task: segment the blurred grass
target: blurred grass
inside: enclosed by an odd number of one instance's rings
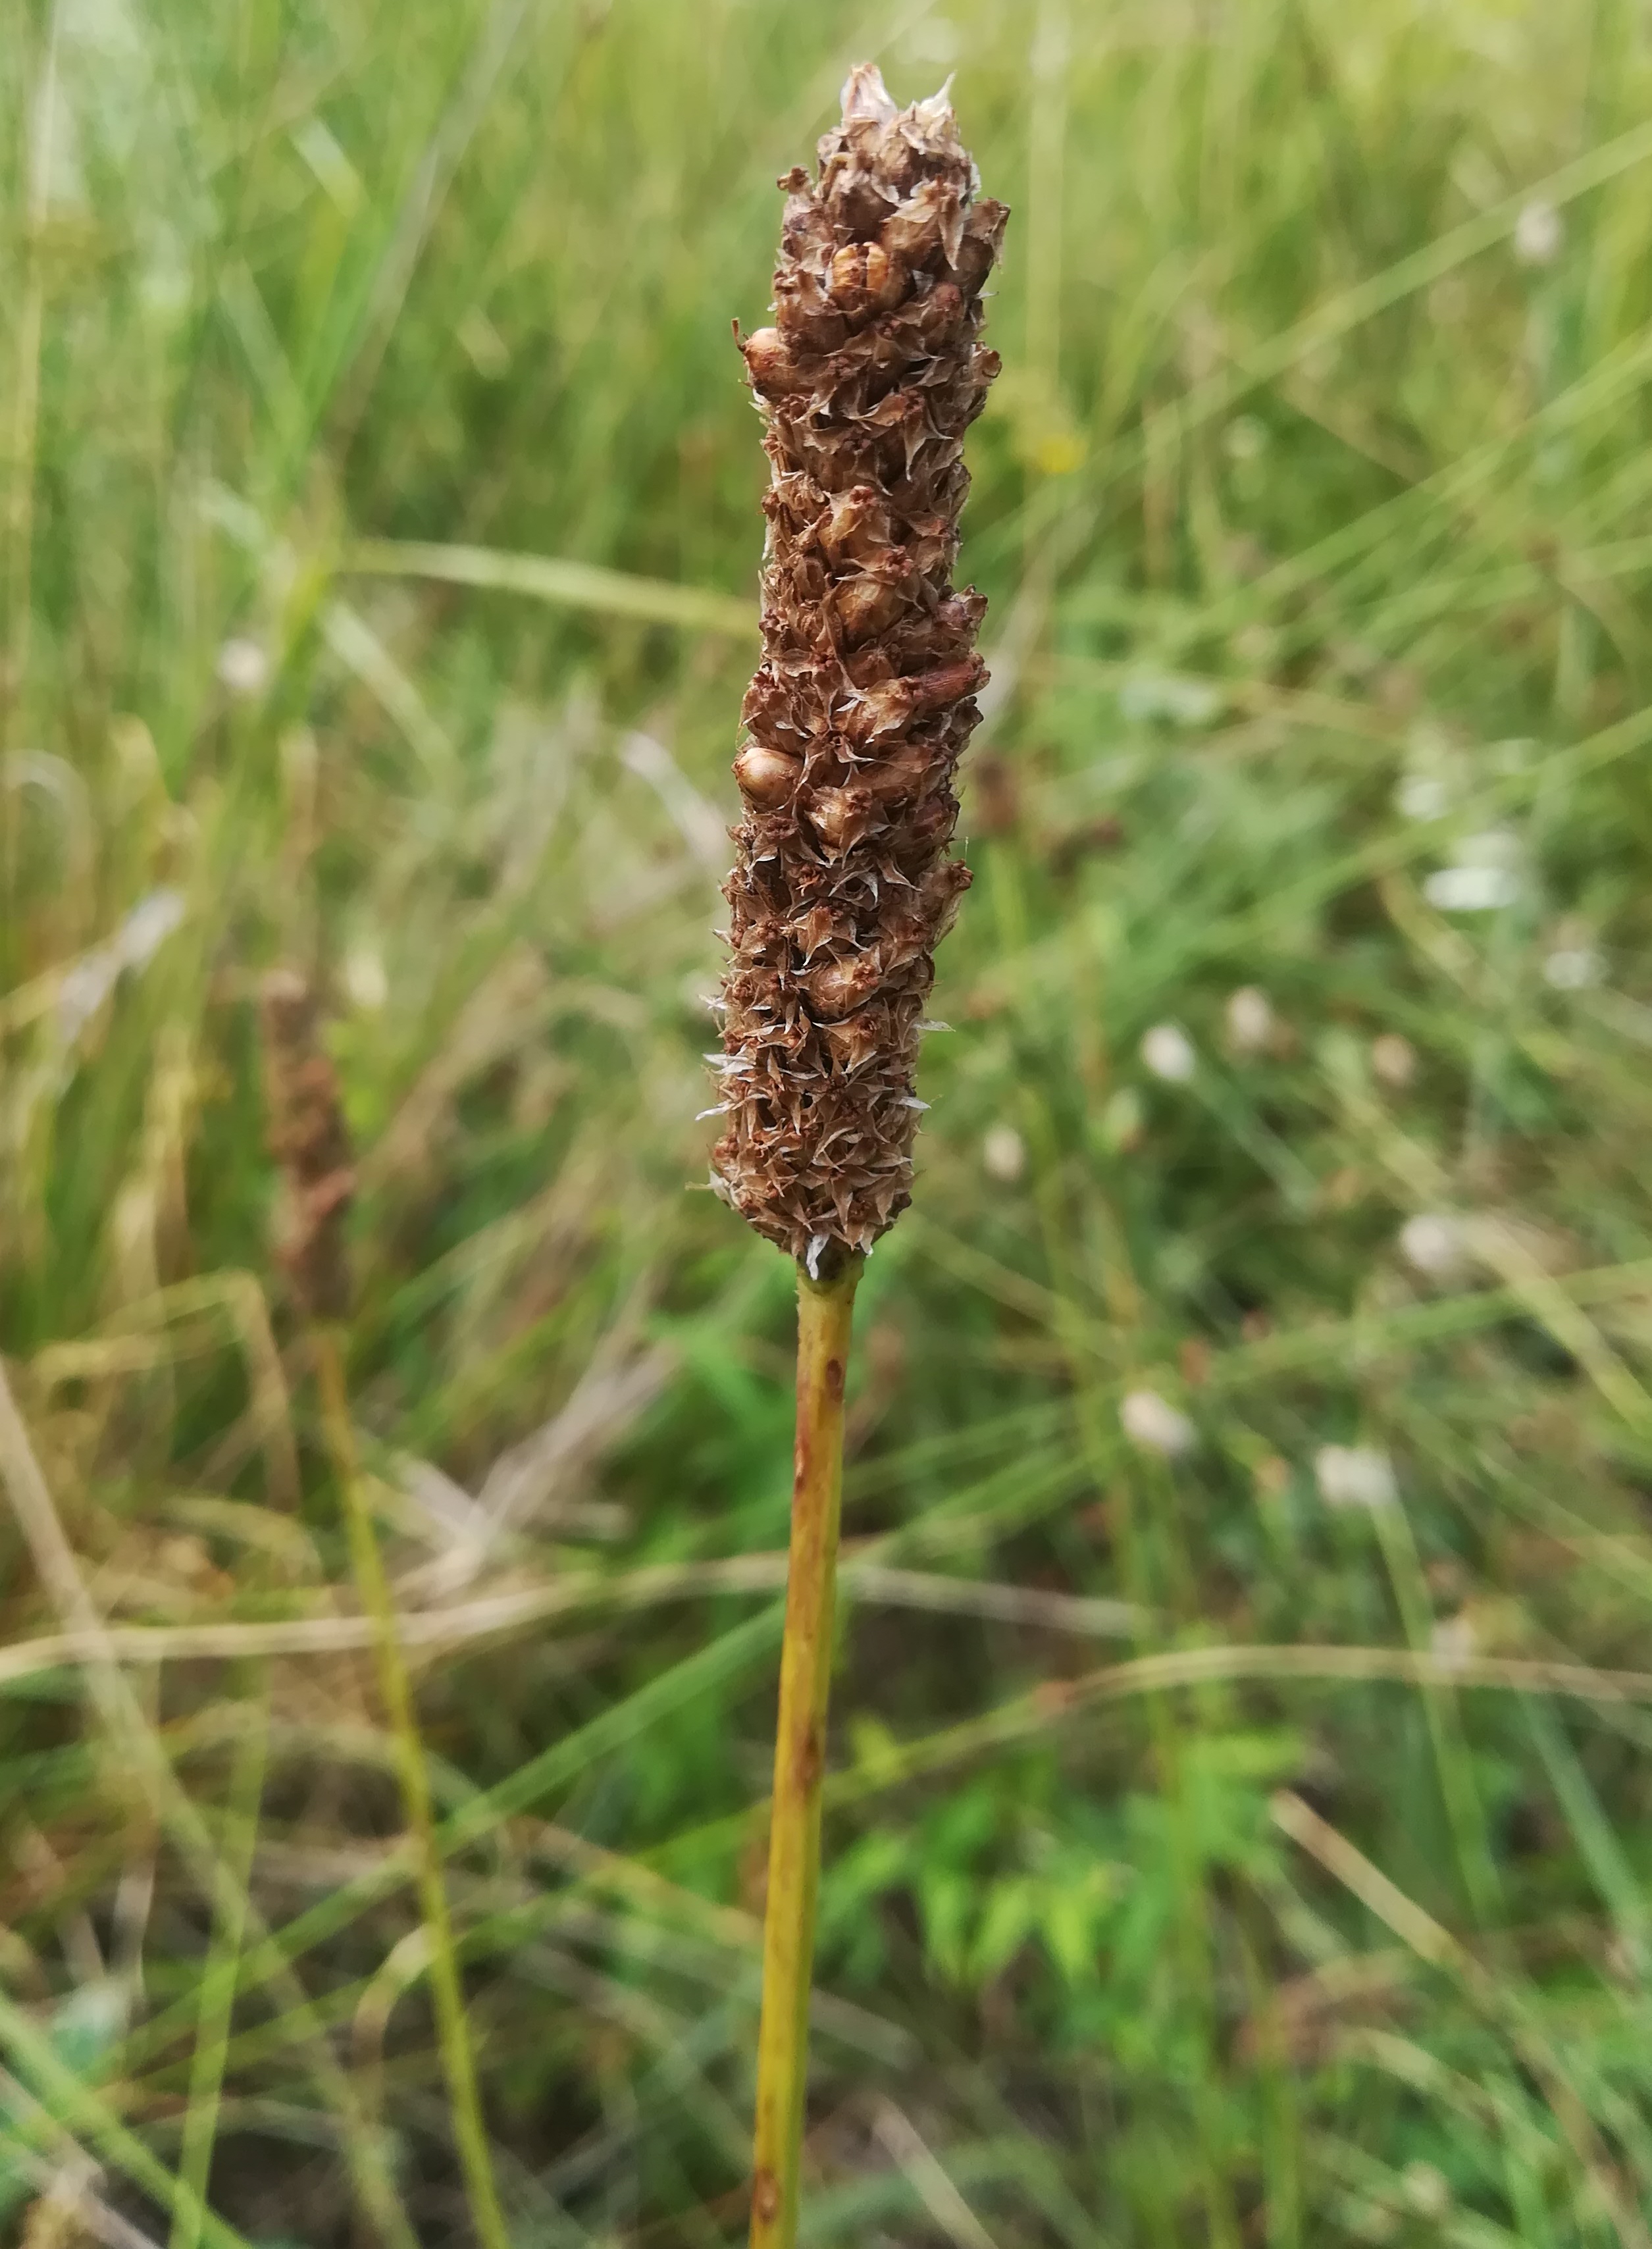
[[[849,60],[875,53],[904,97],[957,70],[956,100],[990,189],[1015,207],[995,310],[1006,372],[975,439],[967,567],[993,602],[990,712],[966,815],[977,886],[943,959],[917,1208],[864,1286],[824,1907],[810,2241],[1644,2245],[1651,2211],[1648,30],[1617,0],[1511,6],[29,0],[0,50],[0,2228],[53,2239],[304,2243],[465,2239],[392,1748],[379,1719],[300,1338],[271,1279],[252,993],[274,959],[314,966],[334,994],[337,1055],[362,1154],[354,1413],[415,1666],[495,2160],[513,2241],[694,2246],[738,2239],[789,1435],[788,1276],[705,1195],[699,1178],[733,717],[749,656],[761,458],[727,323],[766,299],[776,174],[807,152]]]

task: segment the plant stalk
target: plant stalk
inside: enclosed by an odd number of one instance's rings
[[[854,1295],[864,1260],[850,1255],[830,1277],[816,1282],[799,1265],[796,1429],[786,1613],[781,1658],[764,1936],[762,1998],[758,2057],[750,2249],[791,2249],[796,2236],[807,2071],[808,2024],[818,1882],[825,1730],[833,1650],[833,1623],[841,1502],[844,1391]]]
[[[235,1890],[217,1902],[191,2063],[178,2168],[181,2184],[188,2190],[175,2206],[168,2249],[201,2249],[221,2109],[223,2087],[235,2005],[238,1965],[246,1936],[248,1895],[253,1870],[268,1751],[269,1709],[265,1666],[251,1674],[251,1704],[257,1716],[236,1746],[227,1803],[232,1823],[224,1848]]]
[[[318,1324],[313,1331],[313,1359],[326,1440],[341,1494],[358,1596],[373,1627],[381,1697],[391,1730],[407,1823],[416,1854],[417,1892],[426,1940],[437,2039],[474,2234],[481,2249],[510,2249],[510,2239],[495,2183],[455,1950],[441,1854],[436,1833],[429,1777],[408,1670],[396,1632],[392,1599],[360,1468],[339,1338],[332,1324]]]

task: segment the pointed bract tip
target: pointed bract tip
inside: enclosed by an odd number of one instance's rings
[[[950,72],[942,86],[933,96],[920,100],[912,105],[913,119],[922,127],[930,130],[938,129],[952,123],[953,115],[951,96],[955,74]]]
[[[891,123],[898,113],[896,106],[888,93],[878,67],[873,63],[860,63],[851,66],[842,93],[843,120],[845,125],[864,121],[884,125]]]

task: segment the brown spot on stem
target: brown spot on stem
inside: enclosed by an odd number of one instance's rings
[[[754,2215],[764,2224],[772,2224],[780,2213],[781,2197],[779,2183],[773,2170],[766,2167],[756,2171],[754,2182],[753,2205]]]
[[[811,1725],[798,1739],[795,1749],[793,1771],[794,1785],[800,1794],[808,1795],[818,1785],[823,1768],[823,1746],[818,1728]]]
[[[844,1368],[842,1360],[835,1357],[828,1359],[824,1371],[825,1388],[829,1398],[836,1401],[842,1400],[844,1389]]]

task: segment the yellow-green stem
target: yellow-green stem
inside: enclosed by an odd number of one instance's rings
[[[781,1659],[764,1937],[762,2002],[758,2060],[750,2249],[791,2249],[796,2236],[807,2064],[807,2036],[818,1879],[825,1726],[832,1658],[835,1587],[841,1500],[844,1389],[854,1296],[862,1261],[855,1257],[836,1275],[818,1283],[799,1270],[796,1433],[786,1614]]]
[[[180,2183],[188,2190],[175,2206],[169,2249],[201,2249],[236,1996],[237,1972],[244,1938],[268,1746],[267,1683],[262,1667],[251,1675],[251,1705],[256,1716],[238,1743],[232,1764],[229,1798],[231,1825],[224,1849],[234,1886],[217,1900],[200,2005],[179,2161]]]
[[[11,747],[29,668],[38,426],[38,423],[45,267],[45,236],[52,175],[52,130],[58,100],[59,10],[50,10],[38,72],[24,95],[27,120],[24,137],[26,175],[22,286],[16,325],[17,353],[12,397],[10,488],[6,496],[8,629],[3,677],[0,680],[0,747]],[[7,815],[7,853],[15,846],[16,819]]]
[[[326,1438],[341,1499],[358,1596],[373,1628],[381,1695],[393,1737],[405,1815],[417,1860],[416,1886],[426,1941],[437,2033],[473,2230],[481,2249],[510,2249],[510,2238],[500,2205],[481,2106],[474,2059],[454,1947],[441,1854],[437,1840],[430,1784],[408,1670],[397,1635],[390,1592],[359,1465],[339,1339],[332,1328],[319,1328],[314,1333],[314,1363]]]

